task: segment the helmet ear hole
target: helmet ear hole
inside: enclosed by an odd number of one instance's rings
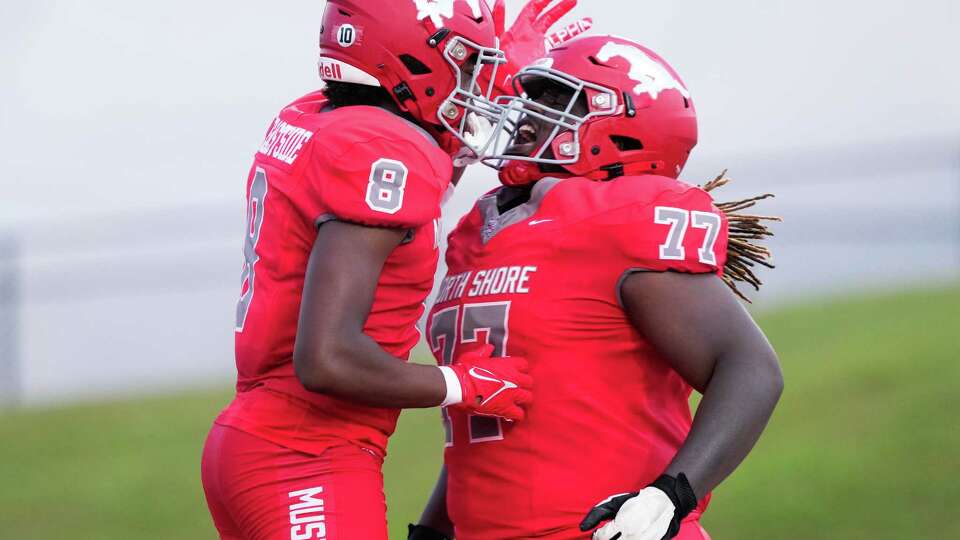
[[[641,141],[637,139],[629,137],[616,135],[612,135],[610,138],[614,145],[621,151],[636,151],[643,150],[644,147]]]
[[[409,72],[413,75],[423,75],[432,73],[432,70],[421,61],[409,54],[403,54],[399,56],[399,58]]]

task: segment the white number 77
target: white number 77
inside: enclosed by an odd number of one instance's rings
[[[683,243],[689,224],[694,228],[706,230],[703,246],[698,250],[699,260],[702,264],[717,265],[717,260],[714,251],[715,245],[719,237],[719,233],[722,222],[718,214],[698,211],[689,212],[684,209],[669,207],[655,207],[655,223],[671,226],[665,243],[659,247],[659,257],[663,260],[684,260],[686,255]]]

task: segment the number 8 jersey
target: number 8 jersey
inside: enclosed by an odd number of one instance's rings
[[[447,502],[458,540],[488,540],[526,538],[572,539],[590,537],[577,528],[586,510],[612,493],[636,491],[656,479],[672,459],[690,430],[689,387],[631,325],[619,299],[620,284],[632,272],[721,273],[727,247],[727,220],[704,191],[672,179],[649,175],[597,182],[581,178],[541,180],[533,188],[529,201],[501,214],[497,205],[520,193],[516,188],[499,188],[483,197],[450,235],[447,256],[448,274],[441,284],[428,321],[428,341],[439,363],[450,363],[462,352],[488,341],[499,355],[522,355],[529,360],[534,381],[534,399],[525,421],[512,423],[455,412],[444,413],[447,432],[446,464],[448,471]],[[689,518],[696,520],[707,501]]]
[[[358,106],[328,110],[320,92],[306,96],[286,107],[274,121],[258,151],[249,176],[241,293],[236,312],[237,397],[217,419],[218,424],[232,426],[279,445],[317,455],[330,445],[347,439],[383,455],[387,439],[394,429],[399,411],[366,407],[306,391],[295,376],[292,360],[306,267],[319,227],[331,220],[341,220],[367,225],[407,229],[407,239],[389,255],[381,272],[373,306],[363,331],[394,356],[405,360],[421,336],[416,325],[423,311],[423,303],[432,286],[438,260],[440,203],[453,174],[451,160],[425,131],[397,116],[379,108]]]

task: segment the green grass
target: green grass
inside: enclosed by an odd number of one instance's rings
[[[923,539],[960,538],[960,524],[953,512],[960,497],[960,420],[960,285],[944,288],[797,306],[766,314],[759,318],[783,360],[787,389],[770,427],[750,459],[717,492],[704,523],[717,540]],[[108,404],[0,414],[0,539],[40,540],[65,538],[165,540],[214,538],[199,483],[199,452],[211,419],[231,396],[222,391]],[[436,411],[405,412],[391,447],[386,470],[392,537],[401,540],[406,521],[416,518],[433,482],[440,457],[440,431]]]
[[[958,418],[960,379],[960,286],[790,308],[760,318],[782,359],[787,389],[764,437],[743,467],[718,489],[712,507],[704,521],[716,538],[813,539],[935,539],[960,538],[960,522],[954,516],[960,493],[960,425]]]

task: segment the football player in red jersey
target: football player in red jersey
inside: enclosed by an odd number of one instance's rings
[[[606,36],[575,39],[524,70],[513,79],[521,97],[506,98],[503,125],[512,125],[512,144],[501,157],[513,160],[502,169],[503,186],[484,196],[449,236],[448,270],[428,319],[428,340],[441,366],[483,344],[493,345],[499,355],[521,355],[530,361],[534,398],[523,423],[512,423],[448,408],[445,468],[419,525],[410,527],[411,540],[589,539],[607,540],[708,539],[698,520],[713,490],[745,458],[763,430],[782,391],[782,376],[774,350],[728,286],[739,278],[758,284],[749,267],[766,263],[769,252],[751,242],[770,235],[761,218],[736,213],[756,201],[716,205],[706,191],[676,180],[697,140],[696,115],[690,95],[677,73],[657,54],[629,40]],[[688,399],[694,388],[704,396],[693,420]]]
[[[201,473],[208,504],[221,538],[256,540],[302,539],[375,540],[387,537],[381,465],[401,407],[439,407],[520,421],[530,398],[526,361],[520,357],[491,359],[492,348],[459,355],[455,364],[439,368],[405,363],[420,335],[416,325],[433,282],[438,256],[440,205],[455,173],[452,158],[476,158],[483,143],[473,111],[489,111],[494,85],[506,81],[499,69],[507,67],[496,36],[498,30],[514,53],[543,51],[544,29],[577,2],[547,11],[547,1],[537,0],[529,8],[541,15],[537,28],[502,28],[502,4],[496,17],[483,0],[329,0],[322,20],[320,72],[327,88],[299,99],[279,112],[259,149],[249,173],[242,290],[236,313],[237,396],[215,421],[205,445]]]

